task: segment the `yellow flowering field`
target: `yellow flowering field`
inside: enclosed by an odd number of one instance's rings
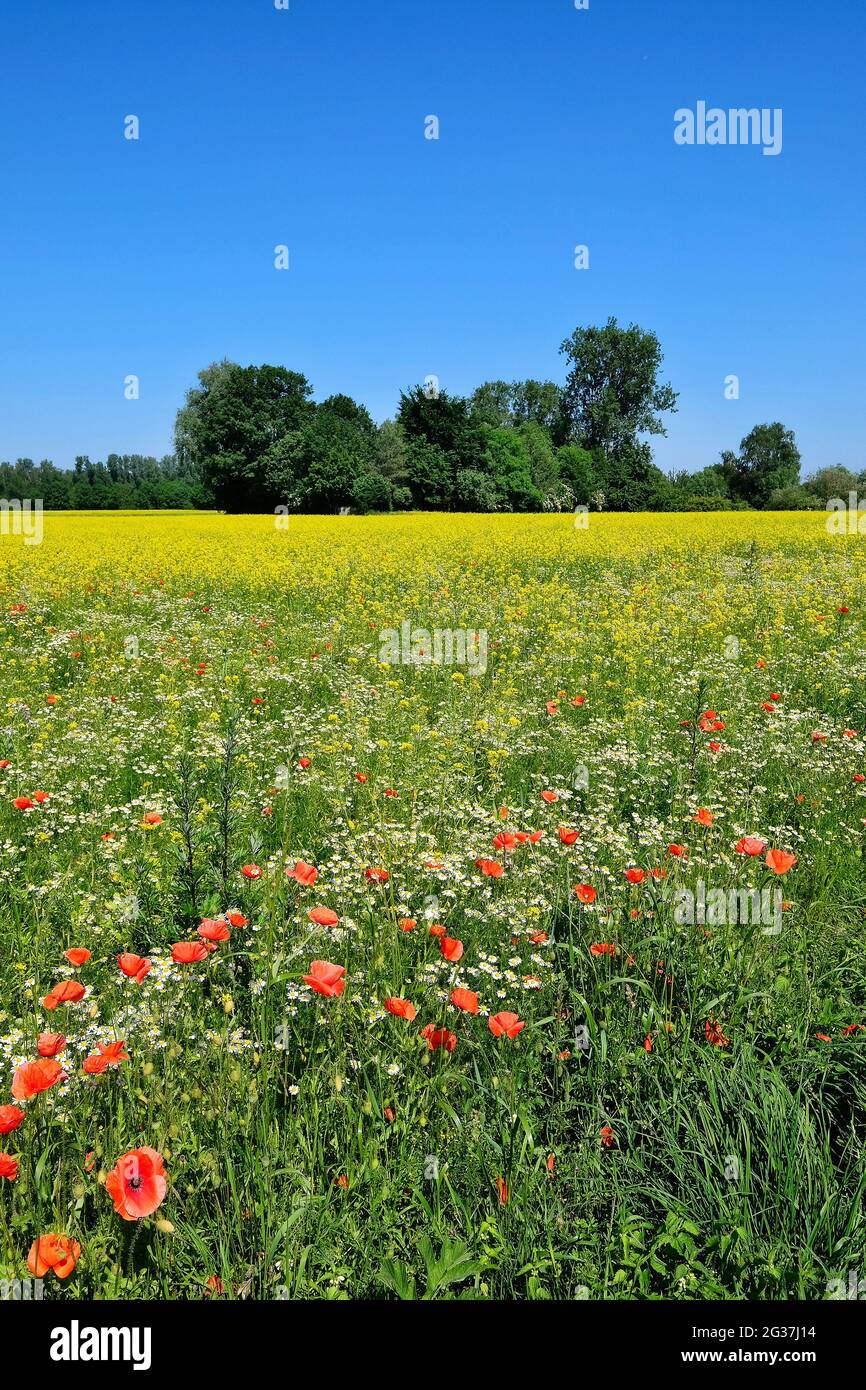
[[[863,538],[832,535],[816,513],[330,517],[46,512],[38,545],[7,527],[0,538],[2,727],[0,757],[0,1279],[37,1282],[44,1298],[828,1298],[862,1261],[864,1165],[866,707]]]

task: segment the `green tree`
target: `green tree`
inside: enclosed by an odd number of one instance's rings
[[[565,444],[556,451],[560,482],[571,490],[572,505],[588,506],[590,502],[592,494],[599,488],[591,453],[575,444]]]
[[[806,479],[803,487],[823,504],[832,498],[840,498],[846,501],[850,492],[859,490],[860,480],[856,474],[841,466],[823,468]]]
[[[294,508],[310,512],[332,512],[353,502],[353,489],[359,476],[375,472],[375,433],[343,409],[335,412],[326,402],[316,408],[301,428],[286,435],[274,443],[264,459],[264,469],[269,493]]]
[[[562,388],[552,381],[529,380],[508,382],[497,380],[485,382],[473,392],[469,402],[471,413],[484,424],[495,427],[516,426],[532,422],[539,425],[550,434],[554,432],[560,420],[562,404]]]
[[[379,473],[363,473],[356,477],[352,486],[352,499],[357,510],[363,514],[373,511],[389,511],[392,505],[392,488],[390,482]]]
[[[453,505],[456,511],[477,512],[492,512],[498,509],[499,495],[493,479],[487,474],[474,469],[462,469],[456,474],[452,496]]]
[[[220,507],[232,512],[270,510],[275,503],[275,493],[268,480],[268,459],[275,446],[303,427],[313,414],[312,388],[304,375],[269,365],[243,367],[224,359],[199,373],[199,386],[188,391],[184,405],[178,413],[175,430],[177,455],[182,464],[195,466]]]
[[[615,318],[610,318],[604,327],[577,328],[559,349],[571,363],[562,397],[562,412],[568,440],[608,459],[620,454],[624,459],[639,457],[634,452],[640,434],[663,435],[667,432],[659,416],[677,409],[677,395],[670,385],[658,382],[663,356],[657,336],[634,325],[624,328],[619,327]]]
[[[639,442],[629,446],[620,446],[616,454],[605,459],[596,458],[596,471],[600,488],[604,495],[606,508],[615,511],[652,511],[667,510],[673,506],[676,494],[669,480],[652,462],[650,448]]]
[[[542,496],[532,479],[532,460],[525,440],[520,431],[507,428],[496,428],[487,430],[486,468],[479,470],[489,474],[505,509],[512,511],[526,511],[539,510],[542,504]]]
[[[449,456],[452,471],[462,468],[477,468],[484,472],[485,437],[483,425],[472,413],[466,400],[443,391],[431,392],[420,385],[401,394],[397,418],[408,440],[423,439],[436,446]]]
[[[763,507],[773,492],[799,484],[800,456],[793,432],[779,422],[755,426],[741,442],[739,454],[735,456],[723,455],[723,466],[727,466],[730,472],[732,496],[754,507]]]
[[[379,427],[376,434],[375,449],[377,467],[380,474],[391,482],[392,486],[405,483],[408,477],[408,451],[406,437],[401,425],[393,420],[386,420]]]
[[[455,471],[451,455],[438,445],[421,436],[409,439],[406,450],[406,478],[413,506],[422,509],[444,509],[450,505]]]

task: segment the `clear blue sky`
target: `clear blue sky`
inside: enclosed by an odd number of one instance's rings
[[[318,399],[341,390],[366,403],[378,420],[392,414],[399,390],[435,372],[445,388],[464,393],[489,377],[564,377],[558,345],[575,326],[617,317],[657,331],[681,405],[655,455],[663,469],[704,467],[758,422],[779,418],[796,431],[807,471],[833,462],[866,468],[863,433],[866,218],[866,6],[858,0],[596,0],[583,12],[570,0],[292,0],[286,13],[267,0],[49,0],[27,3],[0,5],[0,458],[47,457],[68,466],[77,453],[169,452],[175,412],[198,370],[216,358],[280,363],[309,375]],[[710,105],[783,108],[783,152],[775,159],[752,147],[677,147],[674,110]],[[442,124],[439,142],[424,140],[424,117],[435,113]],[[291,270],[272,268],[276,243],[290,246]],[[590,246],[590,271],[572,268],[577,243]],[[724,377],[740,376],[741,400],[724,400]],[[128,114],[141,118],[140,141],[122,138]],[[124,377],[140,376],[140,400],[124,400]]]

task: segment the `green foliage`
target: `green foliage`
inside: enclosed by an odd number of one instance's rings
[[[809,509],[866,484],[866,476],[827,467],[799,485],[800,456],[792,432],[779,423],[755,426],[741,442],[739,453],[724,451],[719,462],[694,473],[681,471],[666,479],[654,464],[646,435],[664,435],[663,414],[677,409],[677,393],[659,380],[663,357],[657,336],[633,324],[624,329],[611,317],[603,327],[580,327],[560,346],[570,365],[564,388],[545,380],[485,381],[467,398],[422,384],[401,392],[396,417],[377,426],[366,407],[340,392],[315,405],[307,377],[274,365],[246,366],[223,360],[204,369],[176,418],[176,456],[160,460],[110,455],[105,465],[77,458],[73,474],[27,460],[0,465],[0,487],[7,498],[42,498],[45,508],[217,507],[234,512],[263,512],[283,503],[298,511],[331,513],[349,507],[359,510],[561,511],[577,505],[617,511],[768,509]]]
[[[756,507],[764,507],[773,491],[798,485],[801,457],[792,432],[779,422],[771,424],[756,425],[741,442],[739,455],[735,456],[724,455],[724,462],[730,469],[730,484],[732,496]]]
[[[275,443],[264,457],[264,475],[271,491],[280,501],[307,512],[334,511],[351,501],[356,480],[375,471],[375,428],[368,428],[362,417],[347,410],[345,403],[349,398],[340,397],[341,406],[335,411],[327,402],[317,406],[301,428],[286,435]]]
[[[391,509],[393,500],[393,490],[390,481],[379,473],[363,473],[356,477],[352,485],[352,498],[356,508],[362,514],[377,511],[387,511]]]
[[[214,500],[193,466],[181,464],[173,455],[160,459],[138,455],[122,456],[111,453],[105,462],[93,462],[85,456],[77,457],[73,470],[61,470],[45,459],[37,466],[29,459],[18,459],[15,464],[0,463],[0,496],[9,499],[41,499],[45,510],[204,509],[213,508]]]
[[[500,495],[495,482],[489,475],[474,469],[462,469],[456,475],[452,492],[453,507],[459,511],[476,512],[493,512],[499,508]]]
[[[526,439],[521,431],[504,428],[496,428],[487,430],[486,453],[487,468],[505,509],[509,511],[524,511],[539,510],[543,497],[532,478],[532,460]]]
[[[833,498],[840,498],[847,502],[850,492],[863,488],[866,474],[856,475],[846,468],[840,467],[828,467],[820,470],[804,481],[803,488],[823,504]]]
[[[597,490],[598,484],[592,454],[587,450],[575,444],[567,444],[560,447],[556,453],[560,481],[571,489],[574,505],[589,505],[593,492]]]
[[[577,328],[559,349],[571,364],[561,402],[568,440],[604,457],[613,455],[632,456],[640,434],[664,435],[666,431],[659,417],[662,413],[676,410],[677,395],[669,385],[657,382],[663,356],[657,336],[634,325],[622,329],[612,316],[603,327]]]
[[[230,512],[270,510],[279,497],[269,479],[269,451],[290,434],[299,431],[313,415],[312,388],[304,375],[269,365],[244,367],[222,360],[199,373],[200,387],[189,390],[184,407],[178,413],[175,432],[178,457],[199,468],[204,482],[211,490],[219,506]]]

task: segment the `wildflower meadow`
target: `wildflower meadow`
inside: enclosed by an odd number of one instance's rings
[[[2,726],[0,739],[0,1279],[22,1299],[828,1299],[864,1266],[866,676],[863,544],[814,514],[598,515],[336,517],[48,513],[41,544],[0,537]]]

